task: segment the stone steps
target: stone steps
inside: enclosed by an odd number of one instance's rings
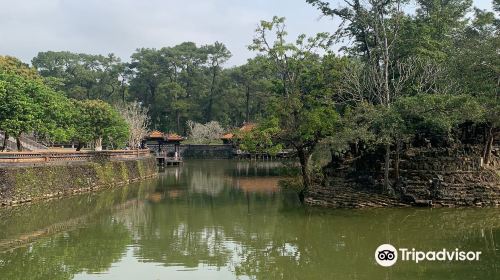
[[[347,187],[334,187],[326,188],[316,187],[311,190],[306,200],[309,205],[318,206],[323,206],[341,208],[354,208],[377,207],[403,207],[410,205],[403,203],[388,196],[372,192],[359,190]]]

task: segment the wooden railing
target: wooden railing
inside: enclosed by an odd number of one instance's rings
[[[150,155],[150,149],[143,149],[141,150],[121,150],[99,151],[52,151],[48,150],[32,152],[0,152],[0,164],[15,163],[35,163],[50,162],[73,161],[89,161],[101,159],[118,160],[146,157]]]

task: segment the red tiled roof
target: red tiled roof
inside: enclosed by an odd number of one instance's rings
[[[240,126],[239,131],[244,132],[249,132],[253,130],[257,125],[253,123],[245,123],[241,128]],[[229,133],[224,135],[220,138],[223,140],[230,140],[234,138],[236,136],[232,133]]]
[[[150,138],[163,138],[164,136],[165,135],[161,132],[157,130],[155,130],[151,132],[148,136]]]
[[[253,123],[247,123],[243,125],[240,129],[240,131],[247,132],[248,132],[254,129],[257,125]]]
[[[174,134],[167,134],[166,136],[168,141],[181,141],[185,139],[177,134],[173,133]]]
[[[229,133],[224,135],[223,135],[221,139],[224,140],[229,140],[233,138],[234,136],[234,134],[233,133]]]
[[[185,139],[183,137],[179,135],[174,133],[166,134],[161,132],[157,130],[153,131],[148,135],[148,138],[153,139],[162,139],[168,141],[181,141]]]

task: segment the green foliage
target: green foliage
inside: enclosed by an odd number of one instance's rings
[[[217,42],[210,45],[198,46],[191,42],[186,42],[176,46],[157,49],[138,49],[132,56],[132,61],[129,66],[134,75],[130,81],[130,89],[131,97],[149,106],[153,128],[165,131],[174,131],[180,134],[185,134],[187,129],[185,123],[189,120],[206,123],[213,120],[218,121],[225,125],[239,125],[243,120],[243,107],[234,106],[228,101],[239,100],[235,97],[225,98],[229,94],[243,96],[243,92],[236,90],[230,79],[231,69],[225,70],[221,67],[230,58],[231,54],[224,44]]]
[[[74,101],[77,113],[74,117],[76,118],[75,132],[74,139],[81,143],[94,143],[101,140],[115,147],[123,147],[128,139],[128,125],[114,108],[107,103],[99,100],[84,100],[82,101]]]
[[[31,68],[26,64],[22,62],[18,59],[14,57],[6,56],[0,56],[0,73],[8,73],[14,75],[21,76],[27,79],[40,79],[39,75],[35,69]]]
[[[311,38],[301,34],[293,44],[286,41],[287,33],[285,29],[285,18],[274,17],[271,21],[262,21],[256,33],[253,43],[249,48],[258,52],[273,62],[268,64],[272,77],[271,81],[274,86],[272,90],[274,97],[268,108],[277,129],[272,140],[276,143],[288,148],[294,148],[300,159],[304,190],[310,186],[310,176],[308,168],[308,161],[316,145],[325,138],[333,134],[339,118],[333,106],[331,91],[327,90],[329,81],[325,79],[327,68],[323,66],[322,57],[318,54],[320,50],[326,50],[331,43],[331,39],[329,33],[319,33]],[[249,145],[252,149],[257,145]],[[269,141],[264,137],[263,141]],[[269,143],[264,142],[268,147]],[[274,34],[271,38],[269,34]]]
[[[185,124],[189,120],[199,123],[219,122],[222,127],[238,127],[245,122],[260,123],[252,132],[238,132],[242,148],[247,151],[273,153],[282,148],[294,148],[306,161],[318,144],[330,143],[332,151],[341,153],[361,144],[367,151],[384,145],[387,150],[420,134],[431,134],[449,138],[460,124],[471,122],[490,128],[493,136],[498,129],[500,101],[499,94],[499,5],[497,0],[493,2],[493,11],[471,9],[472,0],[418,0],[413,13],[408,12],[408,1],[334,1],[306,0],[324,15],[340,19],[342,23],[333,34],[319,33],[311,37],[301,35],[289,41],[284,18],[275,16],[271,21],[261,21],[249,48],[258,54],[242,66],[223,68],[232,53],[220,42],[199,46],[192,42],[157,49],[141,48],[132,55],[130,63],[124,63],[112,54],[107,56],[58,52],[41,52],[31,61],[38,72],[12,57],[0,57],[0,99],[4,101],[0,106],[0,130],[16,135],[22,132],[36,131],[37,136],[47,141],[62,141],[77,140],[83,143],[93,143],[100,139],[113,146],[122,144],[128,128],[100,101],[71,101],[67,97],[83,100],[101,99],[108,102],[135,101],[149,110],[152,128],[187,135],[189,127]],[[329,48],[333,42],[340,43],[340,55],[333,54]]]
[[[0,57],[0,100],[2,100],[0,107],[0,130],[12,136],[18,137],[22,133],[36,131],[44,138],[59,139],[65,139],[64,132],[69,128],[63,124],[69,123],[68,113],[72,110],[69,106],[69,101],[63,96],[44,84],[42,80],[35,71],[16,59],[8,57]]]
[[[479,122],[483,120],[484,113],[483,109],[477,101],[470,96],[464,95],[442,95],[438,94],[430,95],[423,94],[401,99],[395,104],[395,108],[400,116],[404,119],[407,129],[415,133],[419,131],[426,130],[438,135],[443,134],[448,134],[459,125],[468,121],[473,122]]]
[[[21,76],[9,73],[2,72],[0,75],[0,100],[3,100],[0,104],[0,130],[12,136],[18,136],[24,132],[30,131],[35,128],[39,117],[41,109],[35,105],[34,100],[37,86],[34,81],[29,80]]]
[[[129,129],[123,118],[107,103],[103,101],[93,100],[78,101],[69,99],[63,94],[52,89],[33,69],[14,58],[0,56],[0,108],[0,131],[12,136],[18,137],[23,133],[33,132],[39,140],[50,142],[68,142],[74,139],[82,144],[99,141],[103,141],[113,147],[122,147],[129,135]]]
[[[283,144],[273,140],[281,131],[279,125],[279,120],[276,118],[271,118],[261,122],[258,126],[251,130],[247,131],[239,131],[235,134],[238,141],[239,147],[244,151],[252,153],[267,153],[274,156],[283,149]]]
[[[127,74],[125,70],[125,66],[117,57],[112,54],[106,56],[100,55],[80,54],[68,52],[57,52],[49,51],[47,52],[40,52],[32,61],[33,66],[39,71],[40,75],[47,78],[47,82],[57,89],[66,93],[68,97],[79,99],[100,99],[110,101],[125,100],[124,86],[119,79],[124,79]]]
[[[39,94],[34,99],[35,104],[40,108],[40,116],[34,130],[38,138],[45,141],[50,142],[64,143],[70,141],[74,133],[75,126],[74,117],[75,108],[73,103],[61,93],[54,91],[45,85],[40,84],[37,90]]]

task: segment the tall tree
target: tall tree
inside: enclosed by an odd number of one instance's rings
[[[476,9],[474,18],[471,23],[455,38],[455,47],[451,50],[452,56],[449,62],[456,83],[460,84],[462,91],[477,98],[484,107],[484,123],[486,127],[484,138],[483,159],[485,164],[489,164],[493,144],[495,140],[500,132],[500,119],[498,115],[500,111],[500,57],[498,54],[500,47],[500,23],[498,2],[494,2],[494,6],[497,10],[494,12]]]
[[[228,50],[224,44],[216,41],[213,45],[208,45],[204,46],[204,49],[207,54],[208,60],[207,62],[210,73],[211,78],[210,87],[208,95],[208,102],[206,108],[205,114],[205,118],[206,122],[211,121],[213,116],[213,107],[214,101],[217,97],[217,92],[219,89],[217,84],[218,80],[217,79],[220,72],[221,72],[222,66],[231,56],[231,52]]]
[[[106,56],[100,55],[80,54],[68,52],[57,52],[49,51],[47,52],[40,52],[32,61],[33,66],[38,70],[41,75],[51,80],[53,84],[59,85],[58,89],[64,91],[69,97],[79,99],[100,99],[110,101],[119,100],[123,93],[121,90],[123,85],[119,79],[125,70],[124,65],[113,53]]]
[[[269,80],[271,73],[269,73],[267,65],[271,63],[266,57],[258,56],[248,60],[246,64],[240,66],[232,69],[230,73],[232,80],[238,87],[238,91],[244,94],[243,104],[244,112],[244,121],[249,122],[256,121],[258,116],[262,116],[266,114],[258,109],[264,109],[263,106],[266,102],[266,97],[271,87]]]
[[[402,17],[402,2],[399,0],[371,0],[367,2],[363,2],[358,0],[351,1],[343,1],[344,5],[339,8],[331,8],[329,2],[317,0],[307,0],[307,2],[317,7],[326,15],[334,17],[339,17],[342,21],[341,27],[337,33],[340,38],[346,37],[354,39],[354,46],[347,51],[361,56],[365,62],[370,80],[372,80],[372,99],[375,103],[388,107],[397,99],[397,92],[391,89],[391,65],[395,64],[393,52],[395,48],[395,43],[399,35]],[[385,143],[384,186],[386,191],[391,191],[389,180],[390,157],[391,151],[391,142]]]
[[[71,117],[72,108],[69,100],[60,93],[55,91],[44,83],[43,80],[34,69],[14,58],[0,56],[0,101],[0,131],[3,131],[5,138],[1,149],[5,151],[7,139],[11,136],[16,138],[17,146],[18,150],[22,150],[20,138],[23,133],[33,132],[42,139],[47,140],[66,140],[70,133]]]
[[[262,21],[256,32],[251,49],[257,51],[270,59],[273,63],[269,65],[274,76],[275,87],[274,92],[276,97],[270,108],[276,120],[278,131],[275,136],[276,140],[285,146],[294,148],[297,153],[300,163],[304,189],[299,193],[302,201],[311,184],[311,176],[309,168],[310,157],[315,147],[320,141],[334,132],[338,117],[333,105],[333,99],[325,92],[324,82],[321,78],[322,61],[317,52],[327,49],[330,43],[330,36],[326,33],[320,33],[313,37],[308,38],[304,35],[300,35],[294,44],[286,41],[287,33],[285,29],[285,18],[274,17],[272,21]],[[270,34],[276,34],[273,38]]]

